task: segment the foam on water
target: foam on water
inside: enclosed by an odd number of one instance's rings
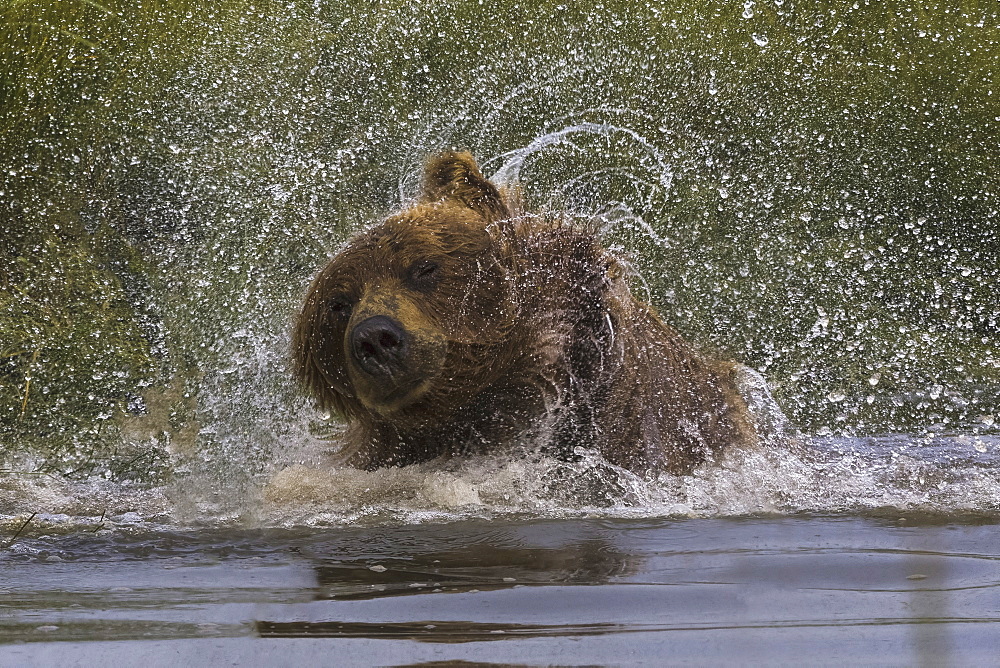
[[[220,526],[274,526],[388,525],[498,517],[616,517],[705,517],[836,512],[927,513],[946,515],[995,514],[1000,510],[1000,438],[941,435],[928,439],[896,435],[865,439],[806,439],[727,453],[721,460],[703,465],[690,476],[662,475],[643,477],[611,465],[596,453],[579,450],[577,461],[561,461],[527,449],[369,472],[341,467],[323,468],[294,464],[278,471],[262,488],[222,504],[202,502],[192,511],[183,484],[145,490],[107,483],[75,483],[48,477],[5,477],[1,522],[9,536],[30,518],[26,511],[38,512],[22,530],[23,535],[56,534],[82,530],[105,531]]]
[[[274,476],[265,495],[273,507],[269,515],[280,522],[353,521],[365,517],[394,516],[406,522],[449,516],[508,514],[555,516],[594,515],[614,517],[729,516],[750,514],[890,510],[952,514],[997,512],[1000,495],[1000,475],[995,471],[1000,455],[1000,438],[981,438],[973,442],[987,451],[980,454],[968,437],[939,437],[928,450],[951,450],[957,455],[946,459],[920,459],[917,445],[900,436],[878,439],[814,442],[730,452],[721,461],[701,466],[690,476],[662,475],[644,478],[609,464],[597,454],[581,451],[577,462],[564,462],[542,456],[485,457],[367,473],[342,469],[326,471],[295,465]],[[911,453],[893,448],[904,443],[912,445]]]

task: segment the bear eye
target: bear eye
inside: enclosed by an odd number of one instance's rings
[[[419,285],[425,285],[429,284],[437,277],[439,270],[439,265],[432,261],[424,260],[416,263],[412,266],[409,272],[409,277],[410,281]]]
[[[330,313],[338,316],[343,315],[349,312],[351,308],[351,303],[349,299],[343,296],[339,296],[329,300],[327,307]]]

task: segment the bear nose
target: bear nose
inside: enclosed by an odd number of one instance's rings
[[[351,348],[354,358],[365,371],[372,374],[392,374],[401,364],[405,356],[407,345],[407,336],[405,331],[394,319],[384,316],[373,316],[356,325],[351,333]]]

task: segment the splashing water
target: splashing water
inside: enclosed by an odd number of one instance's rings
[[[336,441],[313,439],[306,448],[300,440],[287,453],[303,463],[275,462],[273,475],[263,486],[224,494],[205,494],[192,502],[190,484],[147,490],[108,483],[74,483],[54,477],[7,480],[0,519],[11,530],[24,519],[22,508],[47,508],[46,514],[34,518],[30,534],[71,532],[92,527],[161,529],[172,525],[303,526],[410,524],[468,519],[605,517],[610,518],[740,517],[749,515],[841,512],[938,515],[996,515],[1000,488],[1000,437],[938,434],[918,439],[903,435],[863,438],[808,438],[790,433],[761,376],[746,369],[740,384],[758,424],[772,435],[755,448],[726,451],[719,460],[701,465],[690,476],[641,476],[606,462],[598,453],[578,448],[575,461],[560,460],[542,453],[529,444],[504,452],[367,472],[328,464]]]
[[[26,111],[3,125],[5,234],[0,249],[0,384],[3,475],[5,526],[16,528],[32,512],[45,525],[217,522],[334,524],[508,515],[702,516],[917,508],[940,513],[997,512],[1000,369],[996,314],[996,230],[982,224],[997,217],[999,186],[982,138],[996,136],[1000,113],[990,91],[995,23],[969,14],[959,23],[896,3],[891,30],[872,5],[830,13],[781,3],[745,3],[709,16],[656,3],[530,9],[532,30],[505,33],[507,5],[387,8],[378,13],[293,2],[279,8],[185,7],[169,20],[110,13],[99,21],[120,21],[129,39],[92,50],[66,36],[115,33],[88,13],[68,17],[81,23],[38,45],[12,39],[2,55],[25,84],[3,88]],[[632,263],[637,289],[693,342],[759,369],[801,438],[733,454],[686,477],[637,478],[584,451],[575,462],[554,461],[532,451],[367,473],[329,467],[327,426],[289,379],[288,333],[302,293],[317,268],[346,237],[413,196],[425,154],[449,145],[471,148],[501,183],[520,183],[531,205],[568,211],[600,231],[609,247]],[[783,431],[766,387],[748,377],[745,388],[763,422]],[[65,72],[21,72],[35,62],[72,63]],[[32,15],[9,25],[33,25],[49,19]]]
[[[835,512],[958,515],[995,515],[1000,483],[996,471],[1000,457],[1000,440],[994,437],[939,436],[922,446],[900,436],[859,440],[833,439],[811,444],[815,450],[731,452],[718,464],[703,466],[691,476],[646,479],[607,463],[595,453],[581,452],[578,462],[563,462],[529,452],[513,457],[477,457],[445,464],[431,463],[371,472],[293,465],[275,474],[257,501],[202,502],[194,509],[169,488],[146,491],[111,484],[73,483],[57,480],[5,482],[5,503],[0,519],[10,535],[26,520],[23,508],[46,508],[46,512],[33,518],[27,535],[54,534],[92,529],[156,529],[173,525],[304,526],[405,524],[508,517],[562,518],[581,517],[636,518],[706,517]],[[977,457],[968,456],[969,447],[985,450]]]
[[[659,149],[644,137],[629,128],[617,127],[611,124],[582,123],[548,133],[533,140],[528,146],[511,151],[493,160],[505,160],[490,179],[498,185],[518,185],[521,181],[521,171],[528,158],[544,149],[566,145],[578,151],[583,150],[572,142],[572,136],[579,134],[588,134],[606,137],[621,133],[632,140],[634,144],[629,152],[634,156],[642,157],[647,156],[652,159],[652,165],[643,165],[642,174],[659,175],[659,186],[665,190],[670,190],[671,175],[668,163]],[[577,183],[601,172],[593,171],[581,175],[563,185],[563,188],[571,187]],[[483,168],[487,167],[489,163],[484,163]]]

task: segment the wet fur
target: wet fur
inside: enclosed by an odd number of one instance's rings
[[[349,421],[347,463],[366,469],[409,464],[440,456],[495,450],[527,431],[541,433],[551,448],[569,457],[578,446],[596,449],[611,462],[640,473],[655,468],[684,474],[726,446],[756,441],[753,425],[734,383],[735,365],[705,360],[628,289],[624,269],[594,236],[557,215],[541,216],[522,212],[516,197],[501,192],[482,176],[469,153],[444,153],[428,162],[421,201],[353,239],[318,275],[308,293],[293,336],[296,375],[321,405]],[[353,367],[345,337],[357,323],[372,314],[389,314],[414,335],[413,376],[400,379],[400,388],[377,387]],[[430,258],[437,267],[432,284],[413,277]]]

